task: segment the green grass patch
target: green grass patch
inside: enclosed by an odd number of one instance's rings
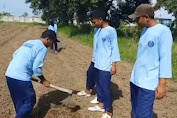
[[[59,32],[64,34],[66,36],[70,38],[72,37],[72,39],[76,40],[86,45],[88,45],[92,47],[93,45],[93,33],[92,31],[94,30],[90,30],[93,28],[86,26],[85,28],[83,27],[84,25],[80,27],[74,26],[68,26],[60,25],[59,28]]]
[[[0,21],[0,27],[4,25],[14,24],[24,26],[46,26],[47,28],[47,25],[45,24],[34,22],[30,23],[16,22],[4,22]]]
[[[173,77],[176,81],[177,79],[177,42],[174,42],[173,45],[173,49],[172,49],[173,51],[172,56],[173,54],[172,61],[173,65],[172,63],[173,69]]]
[[[5,23],[6,22],[0,21],[0,27],[2,27]]]
[[[72,33],[73,34],[76,29],[77,31],[77,27],[73,26],[65,26],[61,25],[60,27],[59,25],[59,32],[61,32],[65,34],[69,37],[72,37]]]
[[[69,35],[67,36],[72,37],[80,35],[82,36],[87,35],[92,35],[93,27],[87,24],[82,24],[78,27],[79,26],[72,26],[74,25],[69,26],[63,25],[59,25],[59,31],[64,32],[62,33]]]
[[[90,45],[88,46],[93,47],[93,34],[83,35],[80,34],[80,35],[73,36],[73,39],[78,41],[86,45]]]
[[[121,39],[120,37],[118,41],[119,47],[121,58],[123,60],[127,60],[125,61],[133,62],[134,63],[136,59],[138,44],[138,42],[137,41],[130,38],[125,38],[121,37]]]

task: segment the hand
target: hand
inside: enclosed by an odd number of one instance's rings
[[[41,82],[45,87],[50,87],[50,82],[47,80],[45,80]]]
[[[113,65],[111,69],[111,75],[115,75],[116,73],[116,65]]]
[[[162,79],[164,80],[160,80],[160,82],[157,88],[156,89],[156,99],[160,99],[164,97],[166,94],[166,80]]]

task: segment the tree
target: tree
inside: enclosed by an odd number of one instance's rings
[[[177,40],[177,1],[175,0],[157,0],[157,4],[156,4],[155,8],[158,9],[162,7],[164,7],[169,13],[173,13],[174,17],[176,18],[174,22],[173,20],[173,24],[171,28],[174,38],[176,38]]]
[[[117,0],[117,4],[116,6],[111,3],[110,4],[110,9],[109,7],[111,17],[110,20],[111,22],[109,23],[113,26],[118,27],[121,21],[128,22],[132,22],[132,19],[129,19],[128,16],[129,15],[133,13],[135,11],[136,7],[140,5],[141,4],[145,3],[150,4],[150,1],[152,0],[121,0],[123,1]]]
[[[22,17],[27,17],[28,15],[27,11],[26,13],[25,11],[22,15]]]
[[[113,26],[118,26],[120,21],[121,20],[125,20],[129,21],[128,17],[127,16],[133,12],[137,6],[143,3],[150,3],[149,0],[26,0],[27,3],[31,3],[31,8],[33,8],[34,15],[35,14],[39,14],[37,13],[42,12],[42,16],[43,20],[47,21],[51,18],[59,18],[61,22],[67,24],[69,20],[70,21],[73,21],[74,16],[77,16],[78,20],[78,22],[84,22],[88,20],[88,18],[87,13],[92,11],[97,8],[101,8],[107,11],[109,15],[111,20],[111,24],[115,25]]]
[[[10,13],[6,12],[2,12],[1,14],[0,12],[0,16],[12,16]]]
[[[162,7],[165,7],[166,11],[167,9],[169,13],[174,13],[172,14],[176,17],[174,18],[177,18],[177,1],[175,0],[157,0],[157,4],[156,4],[155,8],[158,9]]]
[[[9,13],[7,12],[3,12],[1,13],[0,14],[0,19],[4,16],[13,16]]]

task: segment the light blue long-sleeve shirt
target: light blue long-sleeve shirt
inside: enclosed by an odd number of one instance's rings
[[[54,24],[54,28],[56,33],[58,33],[58,29],[57,24]]]
[[[50,25],[48,26],[48,30],[51,30],[55,32],[57,36],[58,32],[57,25],[55,23],[54,26]]]
[[[42,69],[43,63],[44,65],[44,60],[46,56],[47,52],[47,48],[46,47],[41,40],[30,40],[26,42],[21,46],[21,47],[14,52],[13,57],[8,67],[5,75],[12,78],[19,80],[26,81],[30,81],[32,76],[32,75],[39,76],[43,75]]]
[[[111,71],[112,63],[120,61],[120,56],[118,44],[117,40],[118,40],[116,31],[113,27],[109,26],[108,26],[104,28],[95,28],[94,33],[94,37],[93,52],[93,56],[92,60],[94,63],[95,68],[100,69],[98,70],[109,71],[109,72]]]
[[[48,30],[51,30],[55,32],[56,34],[56,30],[54,26],[50,25],[48,26]]]
[[[172,61],[171,57],[172,51],[172,43],[173,41],[171,32],[169,28],[161,24],[158,24],[154,26],[149,28],[145,28],[142,33],[139,41],[139,45],[138,49],[137,58],[134,67],[132,71],[131,79],[130,81],[134,84],[142,88],[144,88],[150,90],[155,90],[157,87],[159,83],[159,79],[162,78],[171,78],[172,76]]]

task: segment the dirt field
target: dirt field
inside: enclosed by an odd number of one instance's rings
[[[85,89],[86,71],[90,63],[92,54],[92,48],[91,48],[76,41],[66,38],[63,36],[59,35],[61,41],[66,47],[66,49],[62,50],[59,54],[55,55],[49,51],[46,60],[44,68],[44,73],[47,79],[52,83],[63,88],[72,89],[76,91]],[[22,25],[11,23],[1,26],[0,27],[0,52],[1,50],[0,59],[0,77],[1,81],[0,88],[0,117],[14,117],[15,113],[12,101],[9,95],[9,93],[4,75],[7,67],[12,57],[13,52],[27,40],[36,39],[40,37],[41,32],[45,30],[45,27],[39,26],[32,26]],[[74,94],[71,98],[68,106],[65,104],[61,104],[60,101],[65,100],[69,95],[51,88],[46,88],[41,85],[34,82],[34,86],[36,93],[37,99],[37,103],[32,114],[36,117],[57,118],[100,118],[103,113],[96,113],[90,112],[86,109],[90,106],[94,106],[89,102],[96,96],[94,95],[89,98],[81,97]],[[116,75],[112,77],[112,82],[111,86],[113,93],[113,100],[114,118],[131,118],[130,94],[129,87],[129,80],[133,64],[123,61],[117,65],[118,71]],[[177,84],[173,81],[169,81],[169,85],[168,90],[167,97],[161,100],[156,100],[154,107],[154,118],[177,118]],[[73,106],[75,106],[78,105],[76,109],[73,109]]]

